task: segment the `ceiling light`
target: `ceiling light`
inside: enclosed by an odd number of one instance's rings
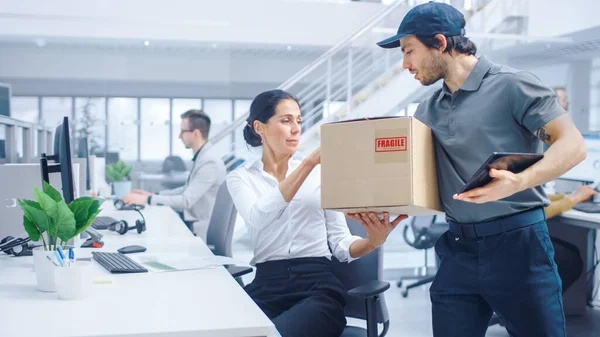
[[[151,45],[150,44],[150,41],[146,40],[145,42],[144,40],[144,45],[147,46]]]
[[[288,50],[286,51],[290,51],[292,48],[292,47],[288,45],[286,49]]]

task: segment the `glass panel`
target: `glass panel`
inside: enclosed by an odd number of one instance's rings
[[[76,138],[84,137],[88,137],[88,153],[93,154],[104,153],[105,149],[106,129],[106,98],[93,98],[77,97],[75,100],[75,122]],[[78,147],[78,142],[76,144]]]
[[[41,124],[50,127],[54,128],[61,124],[64,116],[67,116],[71,121],[72,117],[72,97],[42,97],[42,105]]]
[[[38,97],[11,97],[11,117],[24,121],[35,123],[39,122],[39,101]]]
[[[140,146],[141,154],[140,160],[164,160],[169,154],[169,119],[170,103],[169,99],[142,98],[141,101],[141,142]]]
[[[211,127],[209,135],[216,135],[228,125],[232,120],[232,101],[224,99],[208,99],[204,101],[204,111],[211,119]],[[231,152],[233,139],[231,135],[218,142],[215,146],[216,147],[215,151],[223,156]]]
[[[125,160],[138,160],[138,128],[137,124],[138,106],[138,100],[135,98],[108,98],[108,141],[107,150],[113,152],[119,152],[120,159]]]
[[[190,149],[186,149],[179,137],[180,132],[181,128],[181,120],[180,116],[187,111],[193,109],[201,109],[202,103],[200,99],[173,99],[172,102],[173,106],[172,111],[172,155],[181,157],[184,161],[192,159],[193,155],[192,151]]]

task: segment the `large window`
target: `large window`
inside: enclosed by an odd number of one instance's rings
[[[213,137],[220,133],[232,120],[232,112],[233,106],[231,100],[219,99],[206,99],[204,102],[204,110],[211,119],[211,123],[210,136]],[[216,149],[215,150],[223,156],[231,152],[232,148],[232,136],[227,136],[216,144],[215,145]]]
[[[119,152],[121,160],[138,160],[138,99],[134,98],[108,98],[108,137],[107,151],[111,151]]]
[[[37,123],[40,119],[39,112],[39,101],[38,97],[11,97],[11,117],[17,119],[33,123]]]
[[[88,136],[88,151],[92,154],[103,153],[105,149],[106,129],[106,102],[105,98],[93,98],[77,97],[75,100],[75,122],[76,140],[84,136]]]
[[[187,111],[193,109],[201,109],[202,103],[200,99],[172,99],[172,155],[179,156],[185,160],[191,160],[193,156],[191,149],[186,149],[179,137],[181,128],[181,120],[180,116]]]
[[[597,58],[592,61],[591,86],[590,98],[589,121],[589,127],[590,131],[600,131],[600,58]]]
[[[70,120],[72,117],[72,97],[42,97],[42,105],[41,124],[52,128],[56,127],[61,124],[64,117],[67,116]]]
[[[159,98],[143,98],[141,101],[141,140],[140,149],[141,153],[140,160],[163,160],[170,154],[169,141],[169,130],[170,100]]]

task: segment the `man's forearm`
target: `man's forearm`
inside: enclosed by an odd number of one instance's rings
[[[548,150],[544,153],[544,158],[520,174],[523,179],[523,183],[522,190],[528,189],[534,187],[544,184],[561,176],[584,159],[586,154],[585,144],[576,137],[573,139],[568,139],[568,137],[563,137],[552,144]]]

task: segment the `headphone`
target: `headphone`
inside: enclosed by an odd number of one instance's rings
[[[144,205],[132,204],[128,204],[123,201],[124,200],[119,199],[115,199],[113,202],[114,205],[117,210],[134,210],[138,211],[144,209],[145,207]]]
[[[145,219],[143,215],[139,209],[133,209],[143,218],[135,221],[135,226],[129,226],[125,220],[116,221],[109,225],[107,229],[110,231],[115,231],[120,234],[123,235],[127,233],[130,230],[136,229],[137,233],[140,234],[146,230],[146,224]]]
[[[11,236],[7,236],[0,241],[0,252],[3,252],[9,255],[20,256],[30,256],[33,254],[32,249],[40,245],[33,245],[32,243],[28,243],[32,240],[28,237],[24,238],[15,238]]]

